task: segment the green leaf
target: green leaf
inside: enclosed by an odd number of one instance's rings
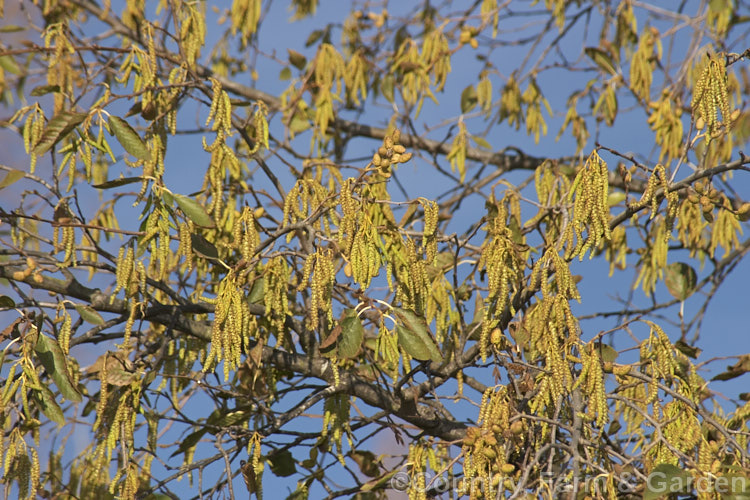
[[[29,28],[21,26],[15,25],[5,25],[7,26],[0,27],[0,33],[11,33],[23,31]]]
[[[197,445],[200,440],[207,432],[205,428],[194,432],[188,435],[180,441],[177,450],[169,457],[171,458],[182,453],[186,453]]]
[[[0,295],[0,307],[5,308],[13,308],[15,307],[15,303],[12,298],[9,297],[5,295]]]
[[[96,325],[101,325],[105,323],[105,321],[102,317],[96,310],[89,306],[83,305],[75,305],[75,308],[83,320],[91,324]]]
[[[298,112],[293,115],[288,126],[290,134],[295,135],[308,129],[311,127],[311,122],[300,112]]]
[[[43,414],[52,421],[61,426],[65,424],[65,418],[62,409],[56,401],[53,392],[47,387],[42,385],[40,388],[34,390],[33,393],[34,398]]]
[[[174,193],[173,195],[177,204],[184,213],[197,225],[202,227],[211,228],[215,227],[214,221],[202,206],[198,202],[193,199],[183,195]]]
[[[659,464],[652,470],[648,481],[646,481],[646,490],[643,495],[643,500],[653,500],[672,493],[690,493],[686,489],[690,490],[690,486],[692,477],[688,472],[684,471],[673,465],[669,464]]]
[[[13,184],[25,176],[25,172],[21,170],[13,169],[14,170],[9,170],[0,183],[0,190]]]
[[[285,67],[280,71],[279,75],[279,79],[283,81],[287,81],[291,79],[292,75],[291,71],[289,67]]]
[[[6,71],[15,75],[20,75],[23,73],[13,57],[9,55],[4,56],[0,56],[0,67]]]
[[[490,143],[484,138],[480,136],[471,135],[472,140],[480,147],[487,150],[492,150],[492,147]]]
[[[40,156],[44,154],[58,142],[63,139],[71,132],[75,129],[75,127],[85,120],[88,115],[83,113],[79,113],[70,111],[63,111],[49,121],[39,140],[32,151],[36,156]]]
[[[142,160],[147,161],[151,159],[151,155],[146,145],[137,132],[130,126],[128,122],[121,118],[111,115],[108,121],[109,126],[114,135],[123,148],[130,154],[135,157]]]
[[[364,492],[371,491],[375,491],[379,490],[387,485],[390,481],[399,471],[399,469],[395,469],[386,473],[382,476],[369,482],[365,484],[359,489]]]
[[[292,453],[288,450],[284,450],[272,455],[269,459],[270,467],[273,474],[279,477],[287,477],[297,472],[296,471],[295,461]]]
[[[42,364],[47,372],[52,378],[62,394],[67,400],[75,402],[82,402],[82,397],[71,380],[65,356],[56,340],[39,333],[37,340],[35,350]]]
[[[354,450],[349,453],[349,455],[359,467],[361,472],[365,475],[372,478],[379,476],[380,471],[376,457],[373,452],[360,450]]]
[[[342,331],[341,336],[338,342],[338,356],[342,358],[352,358],[358,354],[364,338],[364,330],[360,319],[352,308],[345,311],[346,317],[340,321]]]
[[[608,206],[612,207],[617,205],[624,201],[626,197],[625,193],[621,191],[614,191],[608,195]]]
[[[614,76],[617,72],[611,56],[603,50],[593,47],[588,47],[583,50],[590,57],[597,66],[607,73]]]
[[[721,500],[746,500],[750,499],[750,480],[744,472],[741,469],[737,468],[736,472],[732,469],[736,468],[729,466],[730,472],[726,473],[722,476],[720,476],[727,480],[723,483],[726,485],[731,485],[731,493],[727,486],[721,496]]]
[[[298,52],[291,49],[287,49],[288,53],[288,60],[293,66],[299,70],[303,70],[307,63],[306,57]]]
[[[696,271],[689,265],[683,262],[677,262],[668,265],[666,269],[664,282],[670,294],[677,300],[683,301],[692,295],[695,290],[697,279]]]
[[[413,312],[402,308],[394,307],[393,312],[399,321],[396,327],[398,335],[398,342],[411,357],[421,361],[431,360],[439,364],[443,361],[443,357],[429,330],[427,325],[424,319],[419,317]]]
[[[395,96],[394,91],[394,87],[395,81],[393,75],[388,74],[383,77],[381,83],[381,87],[380,89],[383,96],[387,99],[389,103],[393,103]]]
[[[703,351],[699,348],[688,344],[682,340],[678,340],[673,346],[683,354],[693,359],[697,359]]]
[[[726,371],[719,374],[713,377],[712,380],[719,380],[723,381],[730,380],[746,373],[750,372],[750,354],[741,355],[738,360],[734,365],[728,366]]]
[[[248,301],[252,304],[263,304],[265,295],[265,286],[263,277],[258,277],[254,282],[251,290],[248,296]]]
[[[200,234],[192,233],[191,236],[191,242],[193,251],[200,256],[212,260],[218,260],[219,257],[217,248]]]
[[[237,410],[227,412],[215,410],[208,419],[207,423],[213,426],[224,428],[239,425],[247,421],[249,417],[249,413],[243,409]],[[222,432],[220,429],[208,428],[209,432],[216,434]]]
[[[472,110],[477,105],[478,99],[476,90],[473,85],[469,85],[462,91],[460,101],[460,107],[462,113],[466,113]]]
[[[130,385],[131,383],[140,378],[139,373],[131,372],[118,368],[112,370],[107,372],[107,383],[115,386],[122,387]]]
[[[323,30],[315,30],[310,33],[305,43],[305,47],[309,47],[316,43],[325,33],[325,31]]]
[[[597,347],[600,350],[600,354],[603,362],[613,362],[617,359],[619,352],[611,346],[606,344],[603,344]]]
[[[30,96],[42,96],[51,93],[60,93],[60,85],[42,85],[34,88],[30,92]]]
[[[98,184],[91,186],[98,189],[108,189],[138,182],[142,182],[143,178],[141,177],[122,177],[120,178],[111,180]]]

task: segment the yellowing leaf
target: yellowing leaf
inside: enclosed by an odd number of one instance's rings
[[[381,83],[380,90],[382,94],[388,101],[388,102],[393,103],[395,98],[394,87],[394,77],[389,74],[382,77]]]
[[[108,122],[110,128],[117,140],[126,151],[133,156],[139,159],[146,161],[151,160],[151,155],[146,145],[136,131],[130,126],[128,122],[116,116],[110,116]]]
[[[21,69],[17,64],[15,60],[12,56],[7,55],[5,56],[0,56],[0,67],[6,71],[13,74],[17,75],[21,75],[22,73]]]
[[[30,28],[17,25],[5,25],[7,26],[0,27],[0,33],[12,33],[16,32],[23,31]]]
[[[343,329],[341,324],[337,324],[331,331],[325,339],[320,343],[319,348],[322,352],[333,355],[334,352],[332,348],[341,335]]]
[[[292,136],[311,128],[311,124],[308,118],[303,115],[305,114],[298,112],[293,115],[290,121],[289,126],[289,131]]]
[[[484,138],[480,136],[471,135],[472,140],[480,147],[488,150],[492,150],[492,147],[490,143]]]
[[[605,344],[600,345],[596,348],[599,349],[601,358],[605,362],[614,362],[617,358],[619,353],[612,346]]]
[[[617,205],[624,201],[626,197],[625,193],[621,191],[614,191],[608,195],[608,206],[612,207]]]
[[[14,169],[8,171],[4,178],[0,182],[0,190],[13,184],[25,176],[25,172],[21,170]]]

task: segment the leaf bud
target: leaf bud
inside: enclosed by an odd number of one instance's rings
[[[514,472],[515,468],[515,465],[506,463],[501,466],[501,471],[505,474],[510,474]]]
[[[492,344],[499,344],[502,340],[502,331],[500,328],[496,328],[491,331],[490,338],[490,340]]]
[[[155,119],[157,115],[157,109],[153,102],[150,101],[142,108],[141,113],[141,117],[146,120],[151,121]]]
[[[737,211],[737,215],[739,220],[744,222],[745,221],[750,220],[750,202],[744,202]]]
[[[522,421],[520,420],[516,420],[511,424],[510,429],[511,433],[515,435],[519,435],[523,433],[524,429],[524,425]]]
[[[400,142],[400,138],[401,134],[400,130],[396,128],[397,129],[394,129],[391,135],[392,139],[393,144],[399,144]]]

